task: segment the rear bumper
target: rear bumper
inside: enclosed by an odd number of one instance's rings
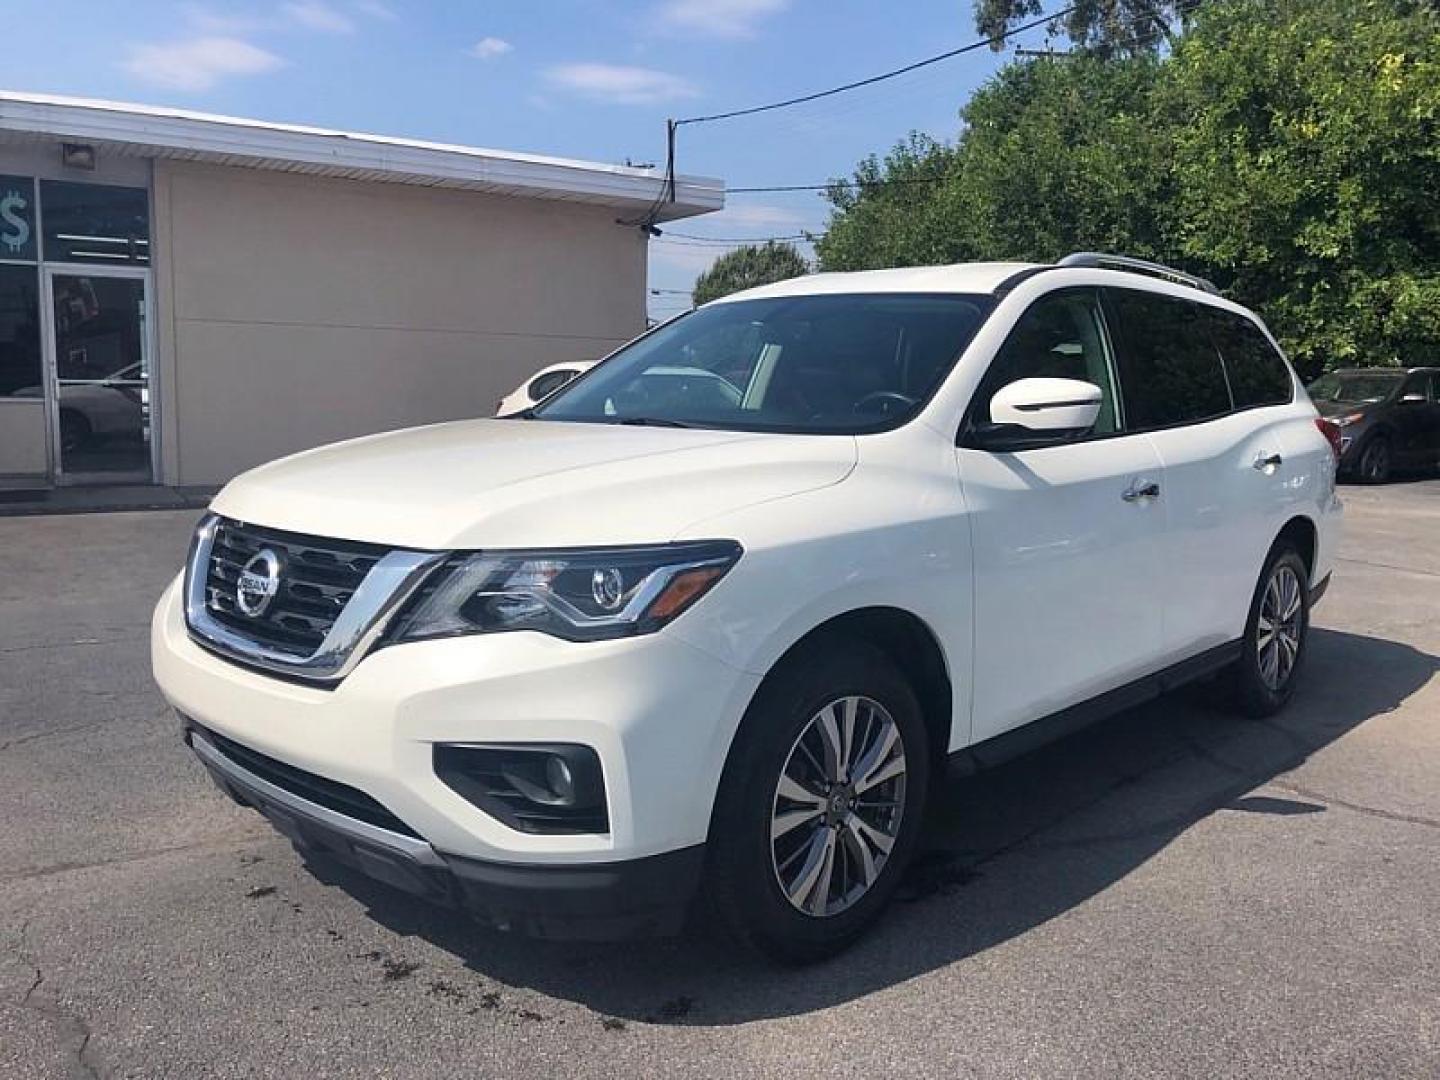
[[[615,862],[523,865],[484,861],[439,852],[423,839],[374,825],[313,802],[253,772],[222,750],[222,743],[203,728],[188,721],[183,736],[218,786],[238,803],[258,811],[303,854],[337,862],[370,878],[442,905],[463,910],[487,926],[557,940],[611,940],[672,934],[680,931],[703,869],[703,844],[649,857]]]

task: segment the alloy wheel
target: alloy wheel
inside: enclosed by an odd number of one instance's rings
[[[1256,641],[1257,660],[1261,679],[1271,691],[1278,691],[1283,687],[1294,669],[1300,650],[1303,618],[1302,585],[1293,567],[1283,564],[1276,567],[1266,587],[1258,618]]]
[[[792,906],[809,917],[833,916],[851,907],[873,888],[898,838],[904,812],[907,762],[902,734],[891,715],[878,701],[862,696],[848,696],[829,703],[813,715],[794,742],[777,783],[771,815],[772,866],[779,885]]]
[[[1384,479],[1388,474],[1390,453],[1388,443],[1382,440],[1375,440],[1366,448],[1361,460],[1361,474],[1367,481],[1378,481]]]

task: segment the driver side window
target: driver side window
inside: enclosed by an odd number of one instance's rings
[[[997,353],[979,387],[972,415],[972,423],[991,422],[990,402],[995,393],[1012,382],[1027,378],[1064,378],[1092,383],[1102,390],[1102,403],[1092,434],[1110,434],[1120,429],[1115,389],[1113,357],[1109,347],[1096,292],[1086,289],[1069,289],[1047,295],[1034,303],[1021,317]]]

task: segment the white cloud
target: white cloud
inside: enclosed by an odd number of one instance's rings
[[[468,54],[483,61],[492,59],[513,51],[514,46],[509,42],[500,38],[488,36],[477,42],[468,50]]]
[[[346,15],[320,0],[298,0],[282,5],[281,9],[285,17],[292,22],[307,29],[326,33],[347,34],[353,33],[356,29],[353,21]]]
[[[714,261],[730,249],[700,245],[688,246],[652,244],[650,248],[650,263],[652,269],[668,269],[679,275],[683,275],[687,285],[697,276],[712,265]]]
[[[765,17],[777,13],[788,5],[788,0],[669,0],[659,8],[659,24],[671,30],[721,38],[748,38],[756,33],[758,23]]]
[[[685,79],[669,73],[640,67],[585,62],[558,65],[545,71],[545,79],[554,86],[602,103],[633,105],[649,105],[697,96],[699,90]]]
[[[398,19],[397,13],[391,8],[378,0],[360,0],[355,5],[358,11],[367,16],[386,21],[394,21]]]
[[[242,36],[266,29],[275,21],[252,14],[240,14],[232,12],[218,12],[209,7],[197,4],[186,4],[181,6],[180,11],[188,27],[198,34],[206,36]]]
[[[193,92],[208,90],[226,77],[263,74],[283,67],[285,60],[248,42],[232,37],[210,36],[132,46],[121,66],[135,78],[163,88]]]
[[[747,202],[726,206],[723,210],[709,214],[697,220],[694,224],[719,225],[719,229],[712,230],[718,233],[730,228],[741,229],[749,227],[782,226],[786,232],[797,231],[808,222],[807,216],[787,207]]]

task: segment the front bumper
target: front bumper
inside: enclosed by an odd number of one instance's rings
[[[219,787],[239,804],[258,810],[307,857],[337,862],[374,879],[439,904],[466,911],[485,925],[544,938],[571,940],[608,940],[678,933],[703,867],[702,845],[643,859],[569,866],[543,866],[495,863],[439,853],[424,839],[371,824],[311,801],[249,769],[225,750],[223,740],[187,721],[184,737]]]
[[[252,671],[217,657],[189,639],[176,582],[161,598],[152,625],[152,658],[156,681],[170,704],[195,724],[288,765],[356,789],[380,804],[440,854],[490,863],[569,866],[629,861],[694,847],[706,839],[714,796],[733,734],[759,680],[666,633],[614,641],[572,644],[525,631],[388,646],[369,655],[333,690],[298,684]],[[603,834],[533,834],[512,829],[462,796],[436,776],[433,759],[436,743],[577,743],[593,748],[601,760],[610,831]]]

